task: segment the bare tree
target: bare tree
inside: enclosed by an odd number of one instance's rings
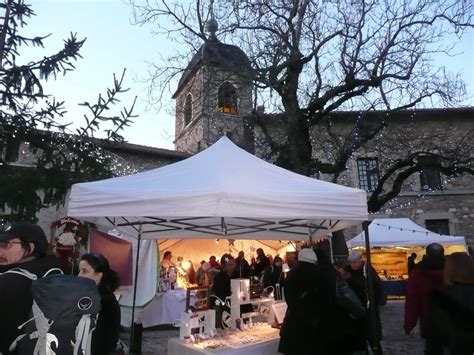
[[[461,0],[443,0],[332,1],[298,0],[292,1],[218,0],[205,3],[200,0],[190,6],[188,1],[177,2],[159,1],[136,2],[131,0],[137,24],[151,23],[156,26],[156,34],[177,38],[193,53],[199,44],[206,40],[205,23],[210,17],[210,2],[214,6],[216,18],[220,28],[218,35],[223,42],[236,44],[249,56],[255,74],[256,102],[283,114],[275,115],[263,115],[255,112],[249,120],[269,149],[269,155],[278,165],[306,175],[329,174],[331,180],[338,181],[357,152],[362,151],[385,132],[394,113],[403,110],[430,107],[452,107],[460,104],[466,97],[465,86],[460,76],[434,64],[435,55],[454,56],[454,40],[473,27],[473,2]],[[470,142],[464,139],[442,149],[442,145],[425,145],[409,151],[399,150],[399,159],[393,159],[382,167],[379,184],[372,192],[369,202],[370,212],[378,212],[386,202],[398,195],[404,182],[416,173],[426,169],[435,169],[448,176],[473,172],[469,155]],[[168,64],[156,66],[152,76],[152,88],[161,94],[168,88],[174,77],[182,72],[189,57],[185,52],[168,58]],[[347,130],[335,129],[340,115],[333,114],[345,110],[365,113],[382,112],[378,117],[361,121],[355,113]],[[331,142],[331,151],[325,156],[319,153],[326,151],[316,143],[324,136]],[[438,157],[429,163],[419,157],[427,155]]]

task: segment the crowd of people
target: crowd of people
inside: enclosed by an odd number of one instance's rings
[[[224,300],[231,295],[230,280],[234,278],[249,278],[263,287],[281,285],[284,289],[284,296],[288,307],[280,332],[279,352],[286,354],[342,354],[366,354],[369,348],[376,354],[382,354],[381,340],[383,335],[378,307],[385,304],[381,281],[374,269],[366,264],[362,254],[358,251],[351,251],[347,263],[332,264],[330,257],[320,248],[304,248],[298,252],[298,259],[286,276],[283,270],[284,260],[278,256],[265,255],[263,249],[257,249],[257,255],[248,262],[242,250],[235,258],[229,254],[224,254],[219,261],[212,255],[208,261],[202,260],[197,270],[190,265],[183,268],[190,282],[210,288],[217,298]],[[450,354],[474,354],[474,260],[466,253],[454,253],[445,257],[442,245],[432,243],[426,249],[426,254],[421,262],[415,263],[416,255],[411,255],[409,276],[407,286],[404,327],[406,334],[412,335],[416,326],[420,325],[420,334],[425,340],[427,355]],[[62,267],[55,256],[48,254],[48,242],[43,230],[38,226],[27,223],[19,223],[0,233],[0,319],[9,321],[0,323],[0,355],[15,355],[19,350],[9,348],[22,333],[21,326],[29,320],[33,302],[31,278],[25,277],[24,273],[40,278],[48,271]],[[120,308],[113,293],[119,286],[118,276],[104,256],[97,253],[89,253],[82,256],[79,266],[79,277],[94,281],[100,296],[101,309],[92,336],[92,354],[112,354],[116,349],[120,327]],[[172,269],[177,267],[172,261],[172,253],[165,252],[160,267],[168,275]]]
[[[285,297],[288,307],[280,333],[281,338],[279,348],[279,352],[286,354],[358,354],[365,354],[369,344],[375,354],[381,354],[382,350],[380,345],[381,335],[380,319],[378,315],[378,303],[368,304],[366,276],[370,277],[375,290],[376,300],[382,299],[382,293],[381,282],[376,272],[365,264],[361,254],[356,250],[349,255],[349,265],[341,264],[333,265],[329,256],[322,249],[305,248],[298,253],[298,263],[291,269],[285,282]],[[369,315],[372,310],[377,316],[375,322]]]
[[[201,260],[196,271],[191,260],[185,261],[178,259],[176,264],[172,260],[172,251],[165,252],[161,261],[161,278],[169,285],[164,288],[169,289],[174,288],[173,284],[177,281],[177,275],[180,273],[186,276],[186,281],[190,284],[195,284],[200,286],[213,288],[216,276],[221,273],[227,263],[227,260],[231,260],[234,265],[230,278],[248,278],[260,282],[264,287],[273,286],[282,281],[282,271],[283,261],[281,257],[277,256],[274,257],[270,254],[266,255],[263,249],[259,248],[256,251],[256,256],[251,258],[250,264],[246,259],[243,251],[240,251],[235,259],[231,254],[226,253],[218,260],[215,255],[210,256],[208,261]]]
[[[256,252],[256,256],[247,261],[242,250],[236,257],[226,253],[218,260],[215,256],[211,256],[208,261],[202,260],[195,273],[195,281],[197,285],[211,288],[211,292],[218,300],[225,301],[231,294],[231,278],[250,278],[253,283],[258,283],[264,288],[279,284],[284,291],[284,295],[288,308],[281,330],[280,352],[286,354],[353,354],[357,352],[365,353],[369,345],[376,354],[381,354],[381,325],[378,307],[382,303],[383,295],[381,282],[375,270],[367,267],[360,252],[355,251],[350,254],[348,264],[333,265],[329,256],[321,249],[302,249],[298,254],[298,260],[285,277],[283,270],[284,260],[279,256],[266,255],[260,247]],[[352,291],[357,304],[362,309],[362,313],[343,305],[337,289],[340,283],[345,283]],[[162,269],[165,274],[172,268],[181,267],[170,262],[172,255],[168,250],[163,256]],[[228,306],[225,302],[211,302],[217,313],[217,325],[221,324],[220,314],[224,311],[229,311]],[[371,278],[374,289],[376,303],[369,305],[366,278],[368,274]],[[369,315],[374,309],[375,321],[371,321]]]

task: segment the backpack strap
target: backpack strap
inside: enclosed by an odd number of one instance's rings
[[[56,343],[57,347],[58,339],[54,335],[48,333],[49,329],[54,322],[47,319],[39,307],[33,299],[32,311],[33,313],[33,317],[24,323],[19,326],[18,329],[22,329],[26,324],[35,319],[36,330],[29,335],[29,338],[31,339],[38,338],[34,350],[33,355],[49,355],[51,352],[47,350],[51,348],[51,343]],[[9,350],[12,351],[16,348],[17,344],[26,334],[22,334],[15,339],[10,346]]]
[[[91,327],[91,314],[83,314],[76,328],[75,335],[75,343],[71,344],[74,346],[73,355],[90,355],[91,344],[92,332],[94,329],[94,327]]]
[[[33,281],[37,280],[38,278],[37,274],[32,273],[29,271],[22,268],[15,268],[8,270],[5,272],[0,274],[8,274],[8,273],[21,275],[26,277]],[[46,277],[50,275],[50,273],[55,273],[59,275],[63,275],[63,271],[59,268],[50,268],[42,277]]]
[[[15,268],[8,270],[2,274],[17,274],[25,277],[33,281],[37,280],[38,279],[37,275],[30,272],[24,269],[20,268]]]
[[[50,273],[56,272],[58,276],[59,275],[63,275],[64,274],[62,270],[59,268],[52,268],[50,269],[42,276],[45,277],[49,276]]]

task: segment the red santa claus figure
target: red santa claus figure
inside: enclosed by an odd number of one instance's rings
[[[52,227],[54,237],[53,242],[53,246],[61,261],[63,269],[72,272],[75,266],[75,259],[78,257],[79,253],[77,246],[81,239],[80,237],[83,226],[81,222],[70,217],[66,217],[52,223],[51,227]]]

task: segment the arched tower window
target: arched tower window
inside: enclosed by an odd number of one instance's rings
[[[219,88],[218,93],[218,112],[233,114],[237,114],[237,103],[238,99],[237,92],[236,88],[228,82],[224,82]]]
[[[192,109],[192,98],[191,94],[188,94],[185,100],[184,109],[184,122],[185,126],[189,124],[191,122],[193,114]]]

